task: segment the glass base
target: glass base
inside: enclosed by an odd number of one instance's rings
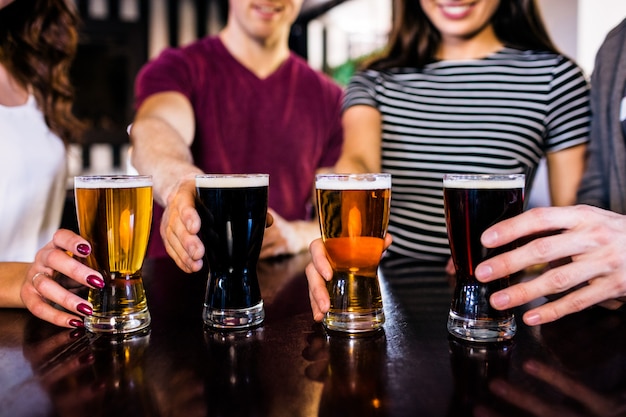
[[[475,342],[498,342],[512,339],[516,332],[516,322],[513,315],[507,319],[499,320],[471,319],[459,316],[450,310],[447,326],[449,333],[458,338]]]
[[[84,318],[84,323],[86,330],[95,333],[102,333],[119,334],[135,332],[149,328],[151,321],[151,317],[147,308],[138,312],[126,314],[122,316],[100,316],[96,314]]]
[[[262,324],[265,317],[265,313],[263,305],[263,300],[256,305],[248,308],[236,309],[218,309],[209,307],[205,305],[203,312],[203,320],[206,325],[212,328],[219,329],[243,329],[255,327]]]
[[[384,312],[382,308],[365,313],[343,312],[328,312],[324,318],[323,323],[326,330],[352,334],[358,334],[374,332],[381,330],[385,320]]]

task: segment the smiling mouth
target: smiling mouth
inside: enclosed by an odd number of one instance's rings
[[[454,4],[447,4],[438,4],[444,14],[453,17],[460,17],[466,14],[474,5],[474,3],[468,3],[460,5]]]
[[[276,5],[254,5],[255,9],[256,9],[262,13],[277,13],[281,11],[283,7]]]

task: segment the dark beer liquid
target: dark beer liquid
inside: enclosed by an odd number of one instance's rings
[[[267,207],[268,186],[243,188],[197,188],[199,201],[197,206],[201,219],[201,233],[206,252],[206,258],[209,268],[209,278],[207,286],[206,302],[207,306],[216,309],[240,309],[254,306],[262,301],[257,276],[256,266],[259,256],[265,228]]]
[[[522,188],[457,188],[445,187],[444,191],[445,213],[450,247],[455,260],[456,274],[456,286],[451,307],[452,312],[460,316],[478,319],[497,319],[510,317],[510,312],[497,310],[490,305],[489,296],[495,292],[508,287],[508,277],[484,284],[476,280],[474,272],[477,265],[483,260],[510,249],[510,245],[492,249],[484,248],[480,242],[480,237],[486,229],[500,221],[514,216],[522,212],[524,194]]]

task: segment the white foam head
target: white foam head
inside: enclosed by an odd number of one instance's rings
[[[269,186],[269,174],[234,174],[230,175],[212,174],[200,175],[196,176],[196,187],[203,188],[237,188],[258,187]]]
[[[76,176],[74,182],[76,188],[87,188],[91,189],[110,188],[132,188],[149,187],[153,185],[152,178],[151,176],[141,175],[101,175],[99,176]]]
[[[391,174],[321,174],[316,176],[316,188],[326,190],[363,190],[386,189],[391,188]]]
[[[450,174],[444,176],[443,183],[444,188],[480,189],[496,189],[519,188],[524,188],[525,184],[525,174],[514,174],[508,175],[504,174],[500,175],[490,175],[470,174],[466,175],[462,174]]]

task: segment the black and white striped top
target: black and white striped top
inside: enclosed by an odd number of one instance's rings
[[[403,68],[382,71],[368,70],[355,74],[347,88],[343,110],[355,105],[368,105],[377,108],[382,116],[382,171],[392,173],[392,205],[389,231],[395,239],[389,251],[415,258],[444,262],[450,257],[443,210],[442,177],[444,173],[526,173],[528,194],[541,155],[588,142],[590,112],[587,82],[580,68],[566,57],[552,53],[504,48],[484,59],[461,61],[442,61],[427,65],[423,69]]]

